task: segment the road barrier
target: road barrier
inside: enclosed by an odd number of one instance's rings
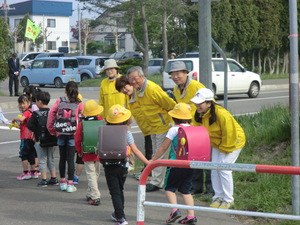
[[[155,168],[160,166],[173,167],[183,168],[200,169],[227,170],[247,172],[280,174],[300,175],[300,167],[286,166],[266,165],[244,164],[240,164],[236,163],[232,164],[222,163],[216,163],[199,161],[177,160],[156,160],[158,161],[151,162],[143,171],[141,175],[138,188],[137,211],[137,225],[144,225],[145,215],[145,206],[150,206],[163,207],[185,209],[191,209],[199,211],[214,212],[220,213],[240,215],[262,217],[291,220],[300,220],[300,216],[294,215],[283,214],[269,213],[248,211],[225,209],[220,209],[207,207],[191,206],[184,205],[178,204],[170,204],[166,203],[145,201],[146,197],[146,184],[147,178],[151,171]]]

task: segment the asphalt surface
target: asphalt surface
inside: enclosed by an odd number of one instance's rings
[[[67,193],[59,190],[59,186],[50,186],[46,188],[37,187],[38,180],[33,180],[19,181],[15,178],[20,174],[20,159],[16,157],[2,159],[0,165],[0,225],[17,225],[22,224],[39,225],[43,224],[59,225],[63,224],[94,225],[103,225],[114,224],[110,218],[113,208],[109,193],[106,184],[103,170],[102,168],[99,182],[101,194],[101,206],[96,206],[88,205],[85,199],[87,184],[85,173],[81,175],[79,184],[77,186],[77,191],[73,193]],[[129,172],[125,185],[125,213],[129,224],[136,224],[136,214],[138,190],[138,181]],[[235,225],[242,224],[227,214],[211,212],[195,211],[198,220],[197,224],[210,225]],[[170,212],[169,208],[147,206],[145,210],[145,224],[157,225],[166,224],[165,221]],[[0,96],[0,106],[4,111],[10,109],[17,109],[17,97]],[[282,88],[288,86],[288,79],[280,80],[267,81],[262,89],[271,89]],[[167,202],[163,190],[154,192],[146,193],[146,201]],[[83,88],[79,91],[84,97],[84,102],[90,95],[89,93],[100,90],[96,88]],[[5,94],[9,95],[7,81],[0,83],[0,91]],[[209,206],[206,202],[195,201],[195,206]],[[52,96],[52,104],[60,93]],[[55,152],[55,159],[58,164],[58,151]],[[179,195],[178,203],[183,204]],[[6,145],[0,145],[0,150]],[[185,215],[184,209],[180,211]],[[24,89],[20,86],[20,90]]]

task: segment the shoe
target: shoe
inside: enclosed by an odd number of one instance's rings
[[[38,179],[38,172],[36,171],[32,172],[30,172],[31,176],[31,178],[36,179]]]
[[[151,192],[158,191],[160,188],[150,183],[146,185],[146,192]]]
[[[27,180],[32,178],[32,176],[28,173],[24,173],[24,171],[19,177],[18,175],[17,180]]]
[[[48,180],[48,184],[51,185],[59,185],[59,181],[55,178],[54,179],[52,178]]]
[[[19,96],[19,94],[15,94],[15,96]]]
[[[228,202],[224,201],[220,204],[219,208],[222,209],[230,209],[234,204],[234,202]]]
[[[66,191],[69,193],[75,192],[77,189],[73,184],[68,184],[67,187]]]
[[[67,183],[65,182],[60,182],[59,186],[60,184],[60,190],[64,191],[67,190]]]
[[[37,185],[37,186],[42,187],[48,187],[48,182],[44,180],[40,181]]]
[[[220,198],[216,198],[215,201],[214,199],[212,203],[211,203],[209,207],[215,208],[219,208],[220,204],[221,206],[222,200]]]
[[[178,221],[179,224],[195,224],[197,222],[197,218],[195,217],[191,219],[189,219],[186,217],[183,219]]]
[[[94,200],[92,199],[91,198],[88,202],[88,204],[97,206],[101,204],[101,202],[100,198],[98,198]]]
[[[138,181],[140,179],[141,173],[142,172],[137,172],[139,173],[135,173],[133,174],[134,178],[136,178]]]
[[[201,198],[212,198],[214,194],[214,193],[209,192],[211,193],[206,192],[200,195]]]
[[[118,221],[115,215],[115,213],[112,213],[111,215],[111,219],[115,222],[117,222]]]
[[[115,223],[115,225],[127,225],[128,223],[125,218],[120,218],[122,219],[118,219]]]
[[[74,175],[73,182],[73,184],[78,184],[79,182],[79,177],[76,175]]]
[[[86,200],[87,202],[91,200],[93,198],[86,196]]]
[[[170,213],[170,215],[168,219],[167,218],[166,223],[170,223],[174,222],[179,218],[181,217],[181,213],[178,208],[174,213]]]

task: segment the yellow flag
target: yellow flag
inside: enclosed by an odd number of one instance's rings
[[[25,36],[26,37],[33,40],[34,43],[36,38],[40,33],[41,31],[41,28],[40,27],[35,25],[31,20],[27,19],[27,23],[26,27]]]

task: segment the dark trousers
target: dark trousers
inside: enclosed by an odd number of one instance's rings
[[[65,146],[59,146],[60,159],[59,160],[59,168],[60,176],[61,178],[65,178],[66,164],[67,162],[68,166],[68,170],[67,168],[68,174],[68,180],[73,180],[74,178],[75,165],[74,161],[75,153],[75,147],[73,146],[69,146],[63,145]]]
[[[107,184],[111,197],[114,209],[114,211],[116,219],[121,219],[122,217],[125,218],[124,207],[124,191],[123,193],[124,187],[124,183],[125,183],[128,172],[127,168],[123,166],[119,165],[106,165],[105,167],[104,165],[104,170]]]
[[[19,76],[11,75],[9,75],[9,90],[11,97],[13,94],[13,85],[14,87],[14,91],[15,95],[18,95],[19,87]]]
[[[146,159],[150,160],[152,158],[153,150],[152,144],[151,135],[146,135],[148,136],[144,136],[144,140],[145,154]]]
[[[192,184],[192,192],[197,193],[203,193],[204,191],[204,186],[203,184],[205,183],[205,193],[214,193],[211,181],[211,170],[195,169],[194,172]],[[205,173],[205,177],[204,176]],[[205,178],[205,182],[204,181]]]

